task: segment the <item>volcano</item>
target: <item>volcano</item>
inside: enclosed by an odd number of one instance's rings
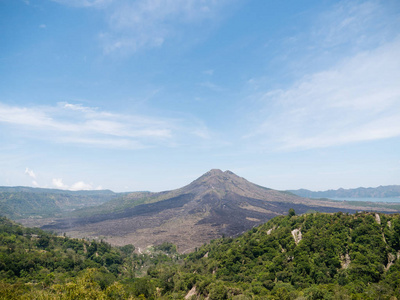
[[[125,195],[120,206],[113,204],[107,213],[98,213],[83,217],[58,220],[52,224],[44,226],[43,228],[67,233],[70,237],[101,238],[115,245],[133,244],[137,249],[144,249],[148,246],[168,242],[176,244],[180,252],[191,251],[212,239],[224,236],[231,237],[236,236],[278,215],[286,214],[290,208],[295,209],[296,213],[304,213],[310,210],[326,212],[354,212],[355,208],[345,208],[341,203],[303,198],[287,192],[282,192],[257,185],[252,183],[230,171],[222,171],[218,169],[214,168],[189,184],[179,189],[158,193],[140,194],[142,198],[138,197],[136,193]],[[128,207],[131,201],[132,207]]]

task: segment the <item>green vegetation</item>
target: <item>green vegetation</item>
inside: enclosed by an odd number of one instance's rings
[[[156,251],[150,254],[137,254],[133,245],[128,245],[121,247],[112,247],[108,243],[69,238],[64,236],[59,236],[34,228],[27,228],[19,225],[5,218],[0,218],[0,299],[125,299],[138,296],[147,288],[147,280],[140,280],[136,278],[145,275],[148,268],[161,263],[167,263],[177,258],[177,254],[169,257],[160,251]],[[172,249],[166,244],[160,248]],[[150,296],[149,291],[144,294]]]
[[[36,218],[59,217],[73,210],[88,206],[99,205],[117,197],[117,194],[107,190],[101,191],[70,191],[50,189],[33,188],[23,187],[0,187],[0,215],[5,216],[14,220],[28,218]]]
[[[179,256],[174,245],[167,243],[154,246],[149,254],[136,254],[132,245],[115,248],[106,243],[58,237],[37,229],[24,228],[3,218],[0,222],[0,299],[182,299],[190,292],[191,299],[383,299],[400,299],[400,215],[390,215],[370,213],[359,213],[352,215],[340,213],[331,214],[313,213],[298,215],[291,209],[289,215],[277,217],[237,238],[223,238],[216,240],[185,256]]]
[[[37,194],[32,194],[21,192],[10,193],[8,192],[0,192],[0,207],[1,215],[14,219],[29,217],[48,217],[58,215],[62,212],[61,208],[57,205],[55,199],[51,197]]]
[[[249,298],[294,299],[301,297],[308,299],[387,299],[395,296],[399,298],[400,292],[400,220],[399,215],[380,215],[380,225],[374,214],[368,213],[349,215],[340,213],[330,214],[314,213],[295,217],[293,210],[291,216],[277,217],[265,224],[248,232],[237,239],[223,239],[212,242],[186,258],[185,274],[197,274],[192,276],[193,284],[203,291],[204,295],[211,292],[211,288],[215,285],[224,287],[224,297],[228,297],[234,291]],[[213,274],[211,282],[209,278],[209,274]]]

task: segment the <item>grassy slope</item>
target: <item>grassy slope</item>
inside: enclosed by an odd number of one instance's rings
[[[34,218],[43,218],[60,216],[66,212],[86,206],[98,205],[108,201],[116,197],[116,194],[110,191],[80,191],[74,192],[70,191],[58,190],[21,187],[0,187],[0,214],[13,219]]]

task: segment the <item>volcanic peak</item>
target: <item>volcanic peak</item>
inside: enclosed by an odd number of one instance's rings
[[[200,177],[196,180],[194,181],[201,180],[202,180],[214,178],[218,178],[222,180],[235,179],[243,179],[232,172],[228,170],[224,172],[222,170],[218,169],[211,169],[211,170],[207,172]]]
[[[230,171],[226,171],[224,172],[218,169],[212,169],[191,183],[189,186],[197,186],[201,185],[210,187],[213,186],[215,187],[213,188],[220,187],[222,184],[225,188],[227,182],[236,182],[244,179],[236,175],[232,172]]]
[[[220,196],[217,198],[225,196],[228,193],[236,193],[242,195],[248,194],[248,190],[254,188],[255,185],[252,184],[243,178],[238,176],[229,170],[224,172],[218,169],[212,169],[188,185],[181,189],[182,192],[194,194],[198,197],[204,197],[204,195],[211,193]]]

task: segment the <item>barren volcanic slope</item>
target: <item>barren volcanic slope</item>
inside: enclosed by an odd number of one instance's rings
[[[185,187],[171,191],[153,194],[142,201],[143,204],[128,208],[122,211],[99,214],[83,218],[63,219],[42,228],[65,232],[69,235],[75,237],[102,238],[113,244],[119,245],[132,244],[141,249],[153,244],[159,244],[165,241],[171,242],[177,245],[180,252],[190,251],[208,241],[223,235],[234,236],[240,234],[256,225],[263,223],[275,216],[287,213],[290,208],[294,208],[297,213],[303,213],[311,209],[326,212],[342,211],[347,212],[354,212],[356,208],[352,207],[346,208],[342,203],[305,199],[292,194],[269,189],[253,184],[229,171],[211,170]]]

